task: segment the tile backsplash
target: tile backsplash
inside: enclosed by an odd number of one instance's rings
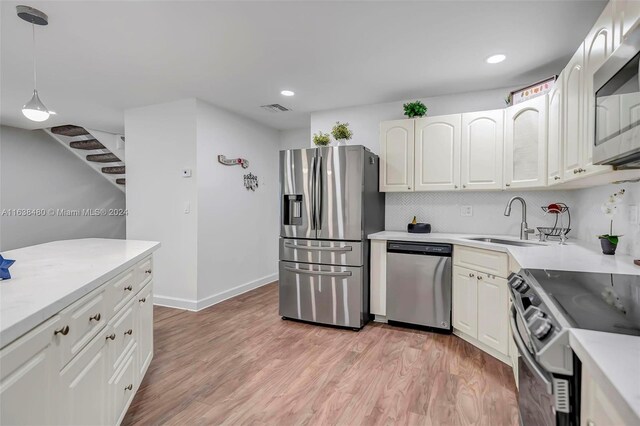
[[[505,217],[503,213],[510,198],[515,195],[523,197],[527,204],[527,220],[530,228],[541,226],[553,226],[555,215],[545,214],[541,208],[555,202],[564,202],[570,207],[572,216],[570,238],[583,240],[595,246],[599,245],[596,235],[608,232],[608,221],[599,208],[609,195],[624,187],[626,195],[614,223],[614,231],[624,235],[618,249],[621,253],[632,254],[640,257],[640,226],[630,223],[629,205],[640,205],[640,183],[627,183],[570,191],[566,190],[562,191],[548,190],[544,191],[498,192],[433,192],[411,193],[386,193],[386,230],[404,230],[415,214],[419,222],[426,222],[432,224],[432,232],[495,234],[518,236],[522,214],[520,203],[514,201],[511,216]],[[463,206],[472,206],[472,216],[462,216]]]

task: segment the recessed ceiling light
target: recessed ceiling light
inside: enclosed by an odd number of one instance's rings
[[[281,95],[286,96],[293,96],[296,94],[292,91],[288,90],[283,90],[282,92],[281,90]]]
[[[491,56],[486,59],[486,62],[490,64],[496,64],[501,62],[505,60],[506,58],[507,57],[503,54],[496,54]]]

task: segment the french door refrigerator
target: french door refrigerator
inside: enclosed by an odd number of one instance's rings
[[[279,247],[279,313],[284,318],[359,329],[369,320],[369,244],[367,234],[384,230],[385,195],[378,191],[379,164],[377,156],[363,146],[340,146],[280,151],[281,225]]]

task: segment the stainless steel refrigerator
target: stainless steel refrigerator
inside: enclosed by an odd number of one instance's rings
[[[279,313],[284,318],[360,329],[369,319],[369,243],[367,235],[384,229],[385,197],[378,190],[379,158],[363,146],[342,146],[280,151],[281,225],[279,247]]]

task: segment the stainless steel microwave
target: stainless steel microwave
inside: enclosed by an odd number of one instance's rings
[[[595,101],[595,145],[593,149],[593,160],[595,164],[601,164],[612,165],[619,169],[630,168],[640,168],[640,27],[637,27],[629,33],[626,39],[613,53],[594,75]]]

